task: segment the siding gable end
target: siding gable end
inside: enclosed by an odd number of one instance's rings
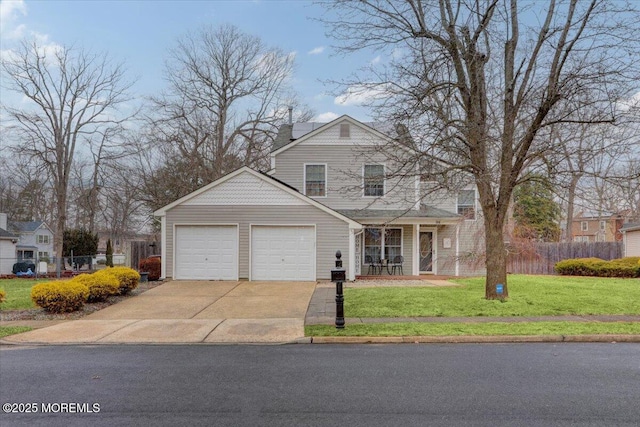
[[[235,205],[272,205],[291,206],[295,205],[300,206],[308,204],[302,200],[271,184],[264,180],[259,178],[248,172],[242,172],[236,176],[209,189],[182,203],[185,206],[190,206],[203,205],[208,206]]]

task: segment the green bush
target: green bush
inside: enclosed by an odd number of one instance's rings
[[[555,266],[555,271],[561,275],[587,276],[604,277],[614,277],[625,278],[640,277],[640,257],[626,257],[628,258],[615,259],[608,262],[598,258],[585,258],[571,259],[558,262]]]
[[[81,309],[89,294],[88,288],[80,283],[69,280],[67,281],[55,281],[38,284],[32,287],[31,292],[31,298],[34,303],[49,312],[54,313],[59,313],[75,311]]]
[[[100,272],[97,272],[93,274],[81,274],[72,279],[73,282],[81,283],[87,287],[89,291],[87,302],[97,302],[106,300],[110,296],[119,294],[119,282],[115,276],[110,274],[104,274]]]
[[[128,293],[137,287],[140,279],[140,274],[133,269],[126,267],[109,267],[105,269],[100,271],[100,273],[105,274],[110,274],[114,276],[119,282],[119,294],[123,295]]]
[[[149,274],[148,278],[152,281],[155,281],[159,279],[161,275],[161,260],[158,256],[144,259],[139,262],[139,270],[143,272],[148,272]]]

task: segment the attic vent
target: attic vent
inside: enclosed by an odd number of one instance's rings
[[[340,138],[350,138],[350,127],[349,123],[341,123],[340,126]]]

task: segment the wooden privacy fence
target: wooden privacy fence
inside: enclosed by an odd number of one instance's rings
[[[529,247],[523,250],[516,250],[510,251],[507,264],[507,270],[509,273],[532,274],[555,274],[554,266],[557,262],[568,259],[577,258],[588,258],[593,257],[608,260],[620,258],[623,256],[623,247],[622,242],[573,242],[569,243],[534,243]]]
[[[146,241],[129,241],[130,248],[129,246],[130,254],[129,259],[131,268],[138,269],[139,261],[148,257],[152,255],[160,255],[160,248],[158,243],[155,247],[149,245],[152,243]]]

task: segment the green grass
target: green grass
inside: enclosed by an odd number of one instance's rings
[[[484,278],[472,278],[455,280],[461,287],[367,288],[349,288],[345,290],[345,313],[347,317],[443,317],[512,316],[577,315],[602,314],[640,314],[640,280],[584,277],[510,275],[508,283],[510,298],[503,302],[497,300],[489,301],[484,298]]]
[[[25,309],[36,308],[36,307],[31,300],[30,293],[32,286],[39,282],[49,281],[51,279],[0,279],[0,289],[4,289],[7,295],[7,301],[0,305],[0,310]]]
[[[11,335],[26,332],[31,330],[33,329],[29,327],[19,326],[8,326],[10,327],[1,326],[0,329],[0,338],[2,338]]]
[[[635,335],[640,334],[640,322],[530,322],[508,323],[500,322],[478,323],[427,323],[414,322],[410,323],[394,323],[348,324],[341,331],[330,325],[311,325],[305,327],[305,336],[444,336],[499,336],[506,335],[529,336],[547,335],[626,334]]]

